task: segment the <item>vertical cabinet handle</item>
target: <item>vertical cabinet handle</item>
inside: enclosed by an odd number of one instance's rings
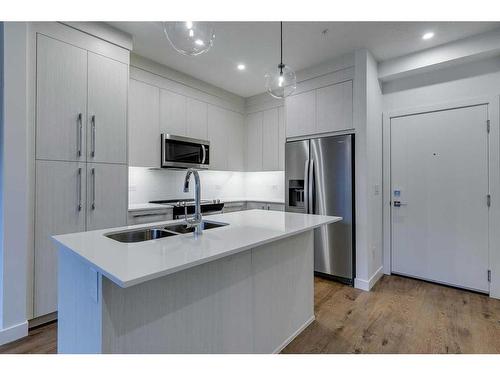
[[[82,122],[82,113],[79,113],[77,120],[77,125],[78,129],[77,130],[78,134],[77,147],[77,156],[80,157],[81,157],[82,151],[82,127],[83,129]]]
[[[304,213],[308,214],[309,212],[309,169],[310,161],[308,158],[305,162],[304,171]]]
[[[91,139],[91,157],[95,157],[96,141],[96,124],[95,115],[92,115],[91,118],[91,132],[92,130]]]
[[[78,168],[77,187],[78,191],[78,195],[77,210],[80,211],[81,211],[82,207],[82,167]]]
[[[314,182],[314,161],[312,158],[310,161],[308,182],[309,184],[308,190],[309,192],[308,198],[309,202],[308,207],[309,205],[309,212],[310,214],[314,214],[314,189],[315,191]]]
[[[92,198],[91,209],[94,210],[95,210],[96,206],[95,204],[96,196],[96,181],[95,168],[93,168],[91,169],[92,179]]]

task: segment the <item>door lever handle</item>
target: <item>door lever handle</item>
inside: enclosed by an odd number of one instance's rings
[[[393,201],[394,208],[395,207],[399,207],[408,205],[405,203],[400,202],[402,201],[395,201],[397,200]]]

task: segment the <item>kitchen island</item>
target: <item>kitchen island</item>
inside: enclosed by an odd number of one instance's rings
[[[167,237],[137,242],[119,242],[122,234],[144,228],[164,228],[183,221],[157,223],[54,236],[59,246],[58,303],[58,353],[274,353],[279,351],[314,320],[313,301],[313,229],[342,220],[338,217],[300,214],[274,211],[251,210],[210,216],[207,222],[228,224],[204,230],[198,237],[191,234],[171,234]]]

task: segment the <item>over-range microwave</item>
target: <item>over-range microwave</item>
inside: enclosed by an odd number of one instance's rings
[[[161,134],[161,168],[179,168],[183,169],[188,168],[206,169],[209,167],[210,159],[210,142],[207,140],[196,139],[168,134]]]

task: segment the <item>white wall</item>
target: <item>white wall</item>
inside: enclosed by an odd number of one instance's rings
[[[448,102],[481,96],[500,94],[500,57],[497,56],[489,59],[432,72],[418,76],[385,83],[383,87],[383,108],[384,112]]]
[[[424,106],[452,103],[468,99],[482,97],[489,97],[496,98],[493,106],[498,107],[498,97],[500,93],[500,56],[491,58],[427,73],[384,83],[383,88],[383,107],[385,113]],[[498,235],[494,232],[490,256],[490,266],[492,273],[492,280],[490,286],[490,296],[500,298],[500,252],[498,246]],[[492,124],[499,124],[498,113],[499,108],[489,108],[489,114]],[[492,193],[500,188],[494,176],[490,176],[491,183],[496,185],[490,187]],[[498,210],[494,205],[497,200],[492,194],[492,219]],[[499,139],[490,139],[490,142],[497,142],[489,150],[498,148]]]
[[[284,200],[284,190],[283,186],[284,176],[283,171],[273,172],[240,172],[218,171],[201,171],[200,176],[202,188],[202,199],[217,199],[266,200]],[[137,167],[129,167],[129,204],[148,202],[152,200],[192,198],[194,192],[184,193],[183,186],[185,171],[152,169]]]
[[[356,260],[356,272],[355,287],[366,290],[370,289],[382,274],[382,197],[381,192],[382,170],[382,154],[381,149],[382,119],[381,92],[378,82],[377,63],[369,51],[365,50],[358,50],[355,54],[354,103],[354,125],[356,130],[355,151],[355,176]]]
[[[28,238],[27,234],[28,222],[28,196],[27,155],[28,151],[27,130],[27,24],[7,22],[4,26],[4,94],[2,150],[1,160],[2,166],[2,207],[3,224],[1,228],[1,254],[2,276],[0,283],[2,294],[0,338],[0,344],[19,338],[27,334],[27,300],[26,296],[27,284],[26,274],[28,258]]]
[[[383,256],[382,199],[382,97],[382,93],[378,78],[377,62],[369,52],[367,55],[367,144],[368,166],[368,180],[369,184],[368,195],[369,207],[368,205],[369,227],[368,235],[369,241],[369,274],[376,278],[382,274]]]

